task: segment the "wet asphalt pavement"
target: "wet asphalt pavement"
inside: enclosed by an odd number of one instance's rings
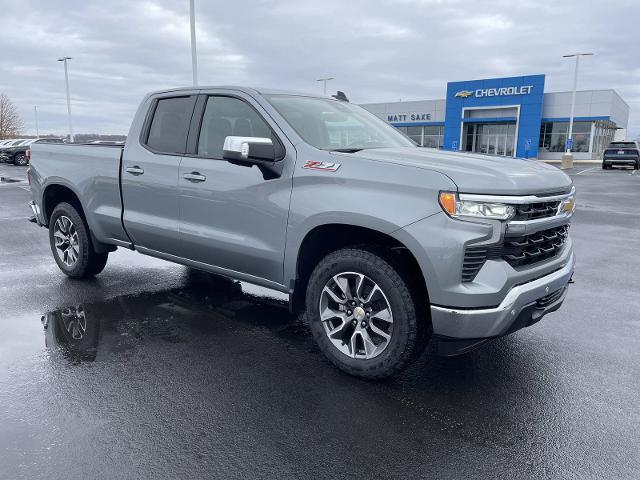
[[[46,231],[27,222],[29,193],[26,183],[0,184],[0,479],[224,478],[487,478],[640,479],[640,175],[580,166],[571,172],[578,191],[578,208],[571,230],[578,259],[574,283],[562,308],[535,325],[459,358],[438,358],[429,349],[406,373],[385,382],[364,382],[333,369],[313,345],[304,323],[289,314],[282,295],[121,250],[111,255],[106,270],[94,280],[82,282],[66,279],[52,259]],[[26,169],[0,164],[0,174],[24,179]]]

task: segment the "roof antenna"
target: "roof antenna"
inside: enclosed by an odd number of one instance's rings
[[[348,99],[344,92],[340,91],[336,91],[338,92],[334,95],[332,95],[332,97],[338,100],[348,102],[350,101]]]

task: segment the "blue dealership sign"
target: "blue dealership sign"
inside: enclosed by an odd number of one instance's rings
[[[484,123],[517,124],[516,156],[520,157],[531,156],[535,157],[538,153],[538,142],[530,141],[527,145],[527,139],[538,138],[540,133],[545,75],[531,75],[527,76],[465,81],[448,83],[447,90],[444,135],[444,145],[455,145],[462,136],[462,129],[465,123]],[[462,149],[465,149],[466,142],[462,142]]]

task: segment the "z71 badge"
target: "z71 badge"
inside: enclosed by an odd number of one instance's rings
[[[340,163],[332,163],[307,160],[302,168],[320,170],[331,172],[336,172],[341,165]]]

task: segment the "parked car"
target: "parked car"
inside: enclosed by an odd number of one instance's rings
[[[487,341],[530,326],[563,304],[576,261],[568,231],[575,204],[572,180],[559,169],[537,161],[423,149],[367,111],[343,100],[237,87],[175,89],[145,96],[134,118],[125,146],[33,144],[29,175],[33,221],[48,228],[52,254],[60,269],[71,278],[84,279],[104,270],[109,253],[120,247],[289,293],[291,311],[303,311],[318,346],[331,362],[352,375],[380,379],[405,369],[430,339],[442,355],[461,354]]]
[[[42,138],[38,139],[30,139],[6,148],[2,153],[6,158],[8,163],[12,163],[16,165],[23,166],[28,165],[29,161],[29,151],[32,145],[36,144],[55,143],[63,143],[62,139],[56,138]]]
[[[0,162],[7,162],[9,161],[9,157],[5,152],[9,149],[14,146],[16,146],[28,141],[28,139],[11,139],[13,140],[8,140],[5,144],[0,146]]]
[[[620,166],[622,165],[631,166],[635,169],[640,170],[640,146],[638,142],[634,141],[626,141],[622,142],[612,142],[605,150],[603,154],[603,159],[602,168],[607,169],[613,166]]]

